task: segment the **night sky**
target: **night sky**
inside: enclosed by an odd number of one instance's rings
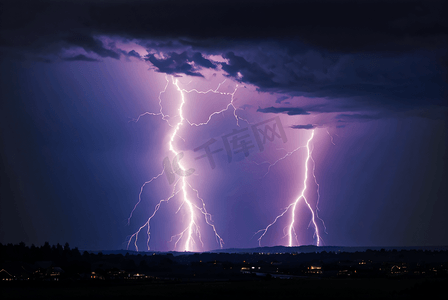
[[[0,243],[52,244],[69,242],[70,246],[91,250],[108,249],[156,250],[203,251],[222,248],[287,245],[392,246],[448,246],[448,56],[448,4],[444,1],[288,1],[118,1],[2,1],[0,5],[0,157]],[[157,209],[150,221],[150,240],[145,227],[135,235]],[[176,169],[176,158],[182,169]]]

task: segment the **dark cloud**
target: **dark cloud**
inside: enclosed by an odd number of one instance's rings
[[[122,54],[126,59],[126,61],[130,61],[131,56],[132,57],[136,58],[140,60],[143,60],[143,57],[137,52],[135,50],[127,51],[120,49],[118,49],[114,44],[114,50]]]
[[[226,55],[230,62],[223,64],[223,69],[231,76],[236,77],[239,81],[256,85],[260,91],[285,93],[297,96],[332,98],[355,98],[374,103],[379,106],[387,106],[392,109],[406,109],[420,105],[447,105],[446,100],[448,85],[445,79],[447,71],[445,67],[437,62],[443,52],[419,52],[409,53],[398,56],[384,56],[377,54],[346,54],[332,55],[323,51],[319,52],[311,49],[305,53],[292,57],[274,48],[266,49],[264,53],[257,50],[250,54],[242,52],[241,56],[231,53]],[[251,56],[252,62],[242,56]]]
[[[135,57],[141,59],[141,57],[139,53],[134,50],[129,51],[127,54],[129,57]]]
[[[306,111],[301,108],[295,107],[289,107],[291,108],[285,107],[269,107],[263,108],[259,107],[257,110],[257,112],[268,113],[285,113],[289,115],[309,115],[310,113]]]
[[[356,121],[357,122],[377,120],[386,117],[386,115],[382,114],[367,114],[355,113],[353,114],[340,114],[335,117],[338,121],[343,122],[352,122]]]
[[[79,55],[72,57],[68,57],[63,59],[63,60],[68,61],[79,61],[94,62],[98,62],[100,61],[94,58],[88,57],[82,54],[79,54]]]
[[[179,54],[174,52],[168,54],[166,58],[157,58],[155,54],[148,54],[145,59],[150,62],[156,67],[158,71],[168,74],[180,74],[180,73],[192,76],[204,76],[199,72],[201,67],[210,68],[216,68],[216,66],[209,60],[203,57],[201,53],[196,52],[191,56],[185,51]]]
[[[191,59],[191,61],[192,61],[199,66],[206,68],[209,68],[216,69],[217,66],[209,60],[205,58],[204,58],[202,54],[198,52],[197,52],[195,53],[194,53]]]
[[[271,80],[274,76],[273,73],[263,69],[257,62],[250,62],[240,56],[235,55],[233,52],[228,52],[222,57],[228,59],[228,63],[222,63],[222,69],[227,72],[230,76],[235,78],[238,80],[250,83],[255,85],[259,87],[274,87],[277,85]]]
[[[253,107],[254,106],[247,104],[245,104],[241,106],[238,108],[245,110]]]
[[[390,1],[370,0],[361,2],[348,0],[296,1],[279,0],[275,1],[157,1],[60,1],[4,1],[1,11],[0,44],[2,55],[22,59],[42,59],[50,61],[46,54],[60,57],[64,50],[80,48],[99,57],[119,59],[121,55],[139,57],[137,51],[125,53],[113,44],[103,44],[101,37],[118,38],[123,41],[132,40],[147,48],[150,54],[144,58],[162,73],[201,76],[201,69],[221,67],[229,76],[241,82],[254,85],[261,91],[294,96],[317,97],[341,101],[353,110],[368,109],[395,112],[410,111],[430,106],[448,107],[448,78],[446,49],[448,45],[448,21],[443,11],[448,11],[447,1]],[[219,64],[208,59],[206,55],[222,55],[227,61]],[[321,109],[329,112],[340,111],[341,104],[334,104]],[[279,97],[276,102],[283,103],[287,98]]]
[[[96,39],[93,37],[88,35],[76,33],[71,33],[61,40],[65,42],[72,46],[76,46],[80,47],[89,52],[92,52],[104,58],[109,57],[116,59],[120,59],[120,54],[112,50],[105,48],[103,44],[100,40]]]
[[[213,39],[216,48],[222,47],[223,39],[234,45],[243,41],[268,39],[283,40],[287,43],[292,43],[298,38],[306,44],[317,48],[349,53],[355,51],[408,51],[416,49],[438,47],[441,37],[446,37],[448,24],[443,11],[447,11],[447,1],[364,1],[360,2],[347,0],[305,1],[280,0],[274,1],[239,1],[229,0],[208,1],[202,0],[184,1],[41,1],[9,1],[3,2],[2,27],[5,32],[20,31],[27,36],[7,41],[2,38],[2,44],[16,45],[23,42],[34,33],[51,34],[46,38],[57,39],[57,35],[70,29],[92,34],[120,35],[124,37],[144,39],[165,39],[166,45],[171,40],[191,41],[197,45],[210,46]]]
[[[274,101],[277,103],[283,103],[281,102],[290,98],[290,96],[282,96],[276,99],[278,100]]]
[[[312,129],[316,127],[317,126],[310,124],[306,124],[308,125],[294,125],[290,126],[290,128],[297,129]]]
[[[345,52],[365,50],[372,51],[393,49],[398,51],[437,46],[437,37],[446,34],[447,22],[443,12],[448,5],[443,1],[365,1],[361,2],[344,0],[340,1],[294,1],[290,0],[264,1],[221,1],[193,0],[195,1],[117,1],[107,2],[103,1],[83,2],[79,4],[56,3],[58,11],[66,14],[70,12],[71,6],[84,8],[81,18],[85,25],[103,33],[126,35],[137,38],[188,38],[200,42],[210,38],[235,40],[286,39],[296,36],[311,46]]]

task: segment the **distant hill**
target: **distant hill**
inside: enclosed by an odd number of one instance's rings
[[[323,246],[306,245],[302,246],[291,247],[283,246],[262,247],[250,248],[238,248],[218,249],[210,251],[206,251],[203,253],[235,253],[239,254],[248,253],[267,253],[271,254],[280,253],[319,253],[324,251],[329,252],[363,252],[370,250],[379,251],[383,249],[387,251],[398,250],[396,251],[405,250],[411,250],[434,251],[448,250],[448,246],[420,246],[398,247],[356,247],[334,246]],[[106,254],[138,255],[169,254],[178,255],[193,254],[196,252],[183,252],[171,251],[167,252],[149,251],[139,251],[139,252],[131,250],[114,250],[92,251],[87,250],[88,252],[96,254],[100,252]]]
[[[317,253],[325,251],[328,252],[364,252],[368,250],[373,250],[378,251],[382,249],[387,251],[396,250],[398,251],[403,250],[424,250],[433,251],[448,250],[448,246],[426,246],[404,247],[356,247],[334,246],[323,246],[306,245],[302,246],[291,247],[281,246],[266,247],[246,248],[241,248],[219,249],[208,252],[217,253],[271,253],[269,254],[278,253]]]

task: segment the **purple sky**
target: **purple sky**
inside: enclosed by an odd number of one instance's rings
[[[365,1],[361,6],[349,1],[306,1],[293,10],[289,1],[244,2],[220,1],[214,2],[140,1],[46,2],[40,4],[6,1],[2,9],[0,33],[1,94],[0,243],[69,243],[82,249],[124,249],[131,237],[130,249],[135,249],[133,234],[147,221],[159,201],[169,197],[174,188],[179,194],[163,203],[150,222],[150,250],[186,250],[205,251],[221,247],[211,226],[223,240],[223,248],[288,245],[292,208],[276,221],[259,240],[268,225],[301,195],[307,175],[305,196],[310,206],[301,198],[296,206],[292,239],[294,245],[316,244],[315,228],[319,233],[321,245],[366,246],[448,245],[447,134],[447,49],[448,25],[442,13],[447,6],[442,2]],[[172,163],[176,153],[182,153],[181,166],[195,171],[189,176],[173,175],[178,184],[170,183],[165,173],[145,185],[139,198],[142,185],[162,172],[165,157]],[[225,139],[245,135],[252,147],[247,152],[227,153]],[[257,127],[269,135],[276,119],[276,136],[258,148],[253,125],[273,119]],[[194,159],[205,153],[203,149],[193,150],[210,141],[210,151],[223,149],[213,155],[214,169],[207,158]],[[200,208],[204,204],[209,215],[205,217],[194,207],[194,226],[189,227],[190,214],[189,203]],[[138,236],[138,250],[146,250],[146,226]],[[182,180],[189,185],[185,188],[189,201],[182,198]],[[312,152],[307,165],[307,142],[314,133],[308,149]],[[280,124],[286,139],[280,138]],[[183,98],[182,117],[178,113]],[[233,130],[245,130],[233,136]],[[188,228],[193,230],[188,241]]]

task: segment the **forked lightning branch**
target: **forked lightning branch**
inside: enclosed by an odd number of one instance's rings
[[[178,233],[172,236],[169,240],[173,245],[173,251],[204,251],[204,243],[198,222],[201,218],[213,231],[217,246],[223,248],[224,242],[212,221],[212,216],[206,211],[206,201],[200,197],[200,191],[189,183],[188,178],[196,170],[182,163],[183,152],[176,149],[176,140],[180,138],[179,131],[189,129],[184,127],[195,127],[208,125],[212,118],[228,110],[233,110],[233,114],[237,128],[222,136],[219,142],[216,138],[211,138],[195,148],[194,151],[197,155],[194,160],[207,159],[212,169],[216,167],[214,155],[220,152],[227,153],[228,163],[232,162],[233,156],[243,154],[246,158],[250,154],[249,150],[256,147],[262,153],[267,142],[279,137],[284,143],[288,140],[278,116],[268,119],[256,124],[252,124],[238,115],[234,102],[235,94],[238,90],[237,84],[232,92],[220,92],[222,82],[215,88],[204,91],[183,89],[180,85],[178,78],[166,76],[166,86],[159,93],[159,113],[148,112],[141,114],[135,121],[146,115],[159,117],[169,125],[172,129],[169,137],[168,148],[173,157],[172,162],[167,156],[163,161],[163,169],[155,176],[141,186],[138,201],[132,210],[128,219],[128,225],[142,200],[142,194],[146,185],[151,184],[164,174],[173,188],[167,197],[158,201],[146,220],[129,238],[127,242],[128,250],[131,245],[138,251],[140,250],[138,245],[140,236],[145,235],[146,250],[150,250],[151,232],[151,222],[163,204],[170,201],[175,197],[180,197],[181,203],[174,217],[178,217],[177,212],[182,211],[187,217]],[[310,223],[313,227],[316,245],[321,245],[321,239],[317,223],[317,218],[325,226],[317,213],[318,207],[313,208],[306,195],[309,167],[309,161],[312,160],[311,142],[315,133],[314,128],[310,133],[310,137],[305,145],[301,145],[294,150],[272,163],[268,162],[267,174],[278,162],[287,158],[302,149],[306,149],[305,171],[302,190],[296,199],[292,202],[263,229],[254,234],[260,234],[258,240],[260,245],[263,238],[271,227],[275,225],[278,219],[288,214],[290,219],[286,234],[288,238],[288,246],[299,245],[295,229],[295,225],[297,205],[300,201],[304,201],[312,216]],[[225,108],[215,111],[209,115],[205,122],[199,123],[194,123],[185,118],[184,111],[186,104],[185,94],[191,93],[206,94],[211,93],[228,96],[229,101]],[[162,97],[171,83],[178,94],[177,115],[172,117],[164,113]],[[311,173],[318,188],[319,187],[314,172],[314,165]],[[240,126],[239,120],[245,121],[249,126],[245,127]],[[175,119],[179,120],[174,124],[170,122]]]

